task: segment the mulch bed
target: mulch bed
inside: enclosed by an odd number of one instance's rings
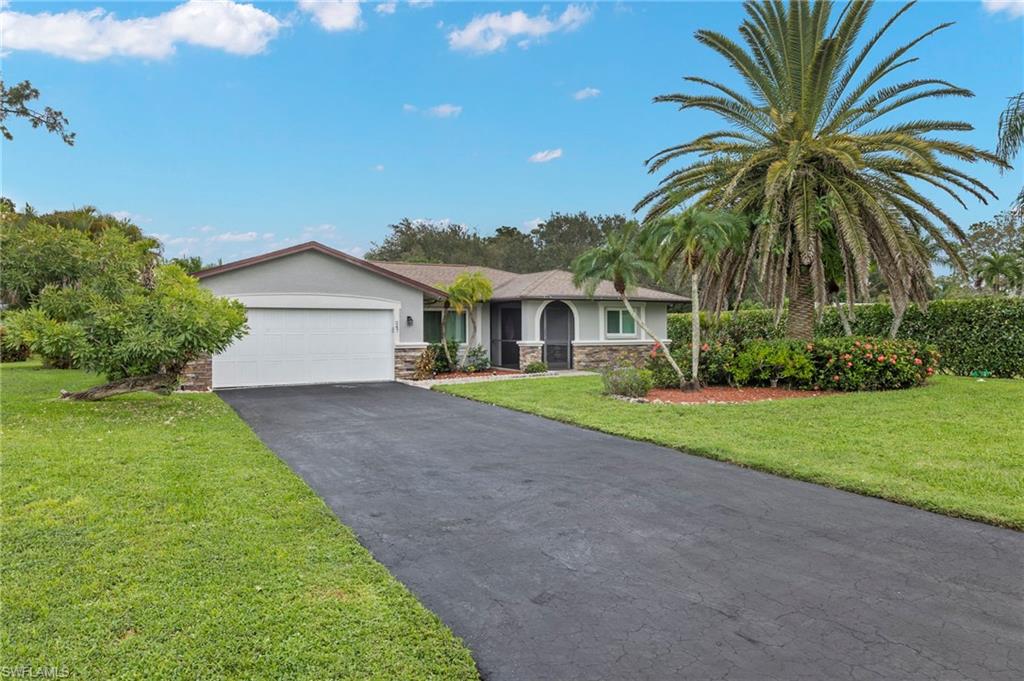
[[[498,376],[523,374],[523,372],[518,370],[504,369],[490,369],[471,373],[467,372],[451,372],[435,374],[432,380],[440,380],[460,378],[480,378]]]
[[[650,402],[658,402],[678,404],[727,404],[793,398],[809,398],[828,394],[823,391],[795,390],[782,388],[754,387],[737,388],[726,386],[708,386],[699,391],[685,391],[677,389],[652,389],[645,398]]]

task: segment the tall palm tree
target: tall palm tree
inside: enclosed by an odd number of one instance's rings
[[[998,142],[996,153],[1004,162],[1009,163],[1018,153],[1024,145],[1024,91],[1014,96],[1010,97],[1007,107],[1000,115],[998,122]],[[1024,210],[1024,186],[1016,198],[1016,207]]]
[[[667,216],[652,223],[647,230],[650,247],[657,258],[660,271],[664,274],[677,260],[690,275],[692,307],[691,318],[691,371],[690,389],[700,390],[699,372],[700,334],[700,280],[702,269],[711,274],[717,270],[721,255],[729,249],[738,250],[742,249],[747,236],[747,220],[726,211],[711,211],[691,209],[680,214]]]
[[[1021,285],[1024,274],[1020,261],[1015,255],[1007,253],[998,254],[994,253],[977,258],[976,276],[996,293],[1001,293],[1004,287],[1011,288]]]
[[[869,264],[875,263],[886,280],[897,319],[911,300],[926,304],[930,267],[920,238],[927,233],[962,266],[950,237],[963,241],[964,235],[954,220],[913,185],[917,181],[936,187],[963,204],[962,192],[984,201],[993,194],[984,184],[951,165],[951,161],[1004,163],[995,155],[941,135],[973,129],[962,121],[889,119],[911,102],[947,97],[972,97],[972,92],[936,78],[917,78],[882,86],[883,79],[917,59],[906,56],[919,43],[951,25],[946,22],[905,43],[870,66],[867,58],[892,26],[914,3],[904,5],[862,44],[858,40],[873,3],[868,0],[845,3],[833,18],[833,3],[823,0],[760,3],[746,0],[747,17],[739,28],[745,47],[717,32],[698,30],[696,39],[722,56],[745,81],[747,93],[699,76],[685,79],[718,92],[707,94],[668,94],[654,99],[715,113],[728,125],[657,153],[647,161],[651,173],[694,153],[697,157],[668,175],[636,205],[651,220],[689,201],[700,207],[725,208],[757,217],[747,248],[724,261],[719,286],[743,285],[751,272],[758,277],[779,311],[788,297],[787,336],[811,338],[817,306],[825,306],[827,289],[822,263],[824,246],[816,213],[823,205],[836,229],[838,254],[850,276],[845,277],[848,305],[866,289]]]
[[[654,340],[679,378],[680,388],[685,384],[685,376],[671,355],[665,342],[656,336],[634,310],[629,300],[629,293],[645,278],[653,280],[659,277],[658,265],[648,249],[638,224],[631,221],[619,228],[608,231],[604,243],[581,254],[572,262],[573,283],[589,296],[593,295],[598,285],[603,281],[611,281],[625,308],[647,335]]]

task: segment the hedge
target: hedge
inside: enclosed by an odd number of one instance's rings
[[[905,314],[897,337],[935,346],[942,356],[941,365],[944,370],[958,375],[985,374],[1006,378],[1024,376],[1024,298],[979,297],[967,299],[933,301],[925,312],[912,305]],[[777,327],[774,323],[774,310],[746,310],[735,313],[724,313],[716,320],[701,312],[704,341],[726,340],[739,345],[755,339],[774,339],[783,337],[785,314]],[[892,310],[888,304],[857,305],[855,321],[851,324],[854,335],[870,337],[886,337],[892,321]],[[668,336],[675,344],[688,344],[690,339],[690,313],[669,314]],[[835,309],[828,309],[816,329],[816,337],[832,337],[844,335],[841,324]]]

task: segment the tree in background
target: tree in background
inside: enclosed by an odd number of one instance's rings
[[[552,269],[565,269],[570,268],[574,260],[583,252],[601,245],[609,234],[622,230],[628,222],[627,218],[621,215],[598,215],[592,216],[582,211],[574,214],[554,213],[532,230],[531,234],[537,251],[537,271]]]
[[[998,294],[1007,290],[1011,290],[1024,284],[1024,269],[1021,264],[1021,259],[1010,253],[992,253],[978,258],[974,273],[978,281],[990,287],[992,291]]]
[[[461,224],[443,221],[412,220],[404,218],[399,222],[389,226],[390,232],[381,244],[374,244],[365,256],[371,260],[433,263],[470,264],[481,265],[485,251],[482,239],[473,231]]]
[[[744,3],[747,18],[740,27],[746,48],[717,32],[698,30],[695,38],[721,55],[746,83],[748,93],[698,76],[686,79],[716,91],[710,94],[669,94],[654,99],[714,113],[725,120],[726,126],[656,153],[648,162],[651,173],[694,153],[697,159],[670,174],[636,205],[652,220],[694,200],[699,207],[722,208],[756,216],[747,248],[724,261],[720,275],[731,281],[744,281],[752,267],[771,303],[780,310],[788,299],[787,336],[804,339],[812,338],[817,305],[823,308],[827,301],[827,282],[823,267],[824,245],[817,213],[823,201],[837,235],[837,253],[849,273],[846,300],[850,305],[867,290],[869,266],[874,264],[884,278],[897,321],[911,300],[926,305],[932,270],[921,237],[928,234],[960,265],[958,251],[950,241],[965,239],[955,221],[911,184],[917,180],[938,188],[959,201],[964,192],[984,202],[993,193],[978,180],[950,165],[950,161],[1005,163],[992,153],[943,137],[941,133],[970,131],[972,126],[962,121],[882,119],[912,102],[947,97],[971,97],[972,93],[938,78],[915,78],[882,87],[879,81],[917,59],[906,57],[912,48],[950,24],[942,24],[909,41],[872,65],[868,61],[872,50],[912,3],[903,6],[858,48],[858,40],[873,2],[849,3],[833,18],[831,2]]]
[[[658,279],[660,273],[654,256],[651,252],[638,224],[631,221],[606,233],[604,243],[583,253],[575,259],[571,267],[575,286],[582,289],[588,296],[592,296],[602,281],[610,281],[626,309],[636,322],[662,351],[670,365],[676,373],[681,387],[686,383],[685,376],[671,355],[666,344],[652,332],[635,312],[629,300],[629,295],[642,281]]]
[[[538,271],[538,255],[536,246],[531,235],[514,227],[503,226],[498,228],[492,236],[484,237],[485,258],[481,264],[498,269],[519,273],[526,273]]]
[[[998,140],[996,153],[1007,165],[1018,154],[1024,142],[1024,91],[1009,98],[1008,106],[1000,115],[998,122]],[[1015,206],[1018,211],[1024,210],[1024,186],[1016,198]]]
[[[738,251],[743,249],[748,233],[747,220],[726,211],[709,211],[697,209],[691,209],[682,213],[665,216],[650,224],[646,230],[647,247],[655,258],[663,277],[673,264],[680,262],[690,277],[690,293],[692,304],[691,325],[691,379],[688,387],[693,390],[700,390],[699,370],[699,357],[701,341],[700,322],[700,280],[702,273],[712,274],[717,271],[722,255],[730,250]]]
[[[49,107],[39,110],[28,105],[40,97],[39,91],[27,80],[9,87],[0,79],[0,132],[6,140],[13,140],[13,136],[7,125],[7,118],[11,116],[27,120],[33,128],[43,127],[49,132],[57,134],[69,146],[74,145],[75,133],[67,131],[69,122],[62,112]]]
[[[200,256],[180,256],[171,259],[167,262],[170,264],[175,264],[182,268],[186,273],[191,274],[213,266],[214,265],[204,263]]]

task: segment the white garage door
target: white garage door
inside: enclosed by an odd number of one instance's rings
[[[392,330],[393,312],[387,310],[249,308],[248,313],[249,334],[213,359],[213,384],[214,388],[253,386],[392,380],[394,375]]]

